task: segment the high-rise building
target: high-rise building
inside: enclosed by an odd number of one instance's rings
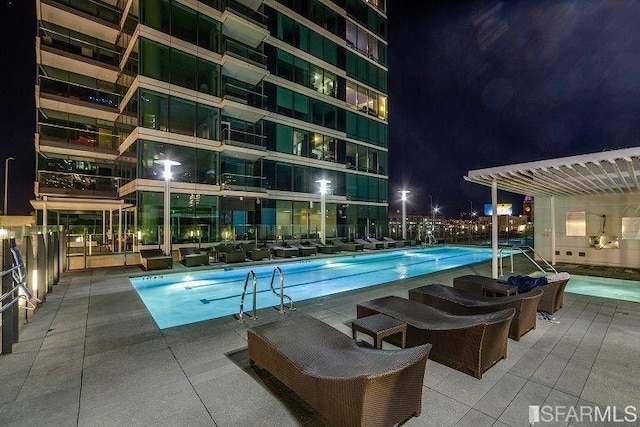
[[[321,223],[319,179],[331,180],[326,198],[326,237],[387,233],[387,58],[386,0],[36,0],[39,31],[37,39],[36,134],[37,172],[34,204],[40,224],[79,227],[95,232],[133,233],[142,246],[162,243],[165,188],[169,187],[171,236],[173,244],[191,241],[212,242],[239,238],[264,239],[317,237]],[[170,180],[164,181],[164,160],[173,161]]]

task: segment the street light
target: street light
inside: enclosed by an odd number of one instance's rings
[[[433,237],[434,231],[434,225],[433,204],[433,200],[432,195],[428,195],[429,199],[430,197],[430,202],[431,220],[431,234]]]
[[[8,191],[8,164],[10,160],[16,160],[12,157],[9,157],[5,159],[5,171],[4,192],[4,199],[3,212],[5,216],[8,215],[8,197],[7,199]]]
[[[167,159],[155,160],[154,163],[164,165],[164,181],[165,179],[164,195],[164,250],[167,255],[171,255],[171,249],[170,251],[171,244],[170,221],[170,191],[171,169],[172,166],[179,166],[180,162]]]
[[[399,193],[401,193],[402,207],[402,239],[405,240],[407,239],[406,226],[406,206],[407,194],[411,193],[410,192],[409,190],[400,190]]]
[[[432,225],[433,229],[432,231],[432,235],[435,242],[435,214],[438,213],[439,213],[439,207],[437,206],[432,208]]]
[[[328,189],[328,185],[332,182],[329,180],[321,179],[316,181],[320,185],[321,205],[320,209],[321,211],[321,228],[320,233],[321,243],[324,244],[326,243],[326,196]]]

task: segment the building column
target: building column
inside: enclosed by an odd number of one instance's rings
[[[551,262],[552,266],[556,266],[556,217],[555,200],[555,196],[552,195],[550,199],[551,229]]]
[[[492,276],[495,280],[498,278],[498,226],[497,203],[497,181],[494,179],[491,186],[492,210]]]

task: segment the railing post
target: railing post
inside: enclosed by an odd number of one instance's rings
[[[1,314],[1,354],[7,354],[12,353],[12,345],[17,337],[14,337],[14,324],[17,324],[18,307],[14,304]],[[12,265],[8,239],[3,239],[1,247],[2,251],[2,270],[5,271],[11,268]],[[2,295],[10,291],[13,287],[13,280],[11,274],[6,274],[2,279]],[[2,307],[6,304],[11,304],[13,298],[8,298],[2,301]]]

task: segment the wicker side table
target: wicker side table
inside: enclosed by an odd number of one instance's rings
[[[407,327],[406,323],[381,313],[366,317],[357,319],[352,322],[352,334],[354,341],[358,331],[372,337],[374,342],[374,346],[377,350],[382,348],[382,341],[385,337],[399,333],[401,334],[401,348],[405,348],[406,344],[406,333]]]

